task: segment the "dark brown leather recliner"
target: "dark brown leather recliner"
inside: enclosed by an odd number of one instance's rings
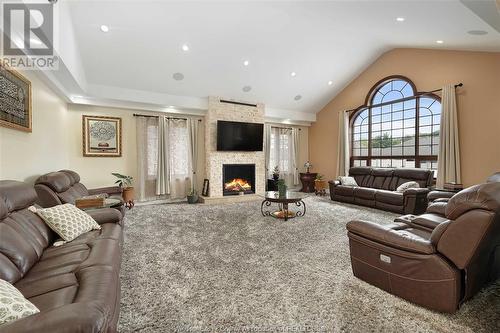
[[[80,176],[76,172],[69,170],[61,170],[56,172],[52,172],[41,176],[35,181],[35,187],[38,197],[37,203],[43,207],[52,207],[56,205],[67,203],[74,204],[76,199],[91,195],[103,194],[115,199],[121,200],[121,204],[115,207],[117,209],[123,214],[125,213],[125,209],[122,197],[122,189],[119,187],[109,187],[94,189],[87,189],[80,181]]]
[[[349,171],[349,176],[353,176],[359,186],[349,186],[341,185],[339,181],[329,181],[330,195],[332,200],[361,205],[399,213],[414,214],[418,214],[424,212],[427,206],[427,195],[433,180],[433,173],[429,170],[404,168],[397,169],[387,168],[353,167]],[[414,181],[418,183],[421,188],[411,188],[401,193],[395,190],[402,184],[410,181]]]
[[[62,332],[115,332],[119,315],[120,287],[119,273],[120,269],[123,235],[120,223],[122,216],[116,209],[107,208],[89,212],[103,229],[89,232],[59,247],[52,247],[53,242],[59,237],[36,215],[27,209],[36,202],[37,196],[34,188],[22,182],[12,181],[0,181],[0,278],[13,284],[30,301],[41,311],[37,314],[0,326],[0,333],[45,332],[57,333]]]
[[[408,216],[397,219],[394,224],[385,225],[359,220],[351,221],[347,225],[350,248],[352,267],[355,276],[369,283],[400,297],[433,310],[452,313],[456,311],[463,302],[471,298],[487,283],[500,277],[500,182],[476,185],[459,192],[451,198],[445,208],[445,216],[439,221],[427,222],[431,219],[416,220],[415,216]]]

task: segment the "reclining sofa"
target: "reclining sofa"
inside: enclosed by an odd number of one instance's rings
[[[450,313],[455,312],[461,304],[475,295],[485,284],[500,277],[500,183],[496,182],[477,185],[463,190],[452,197],[445,206],[444,216],[430,210],[421,216],[407,215],[396,219],[393,224],[385,225],[367,221],[355,220],[347,223],[352,268],[355,276],[371,284],[407,300],[433,310]]]
[[[356,167],[352,167],[349,171],[349,176],[353,177],[359,186],[350,186],[342,185],[338,180],[329,182],[331,200],[356,204],[404,214],[418,214],[424,212],[427,206],[427,195],[433,180],[433,174],[430,170],[402,168],[398,169],[386,168]],[[406,190],[402,193],[395,191],[400,185],[410,181],[418,182],[420,188],[411,188]]]
[[[122,215],[117,209],[106,208],[89,212],[102,228],[84,234],[72,241],[57,247],[51,246],[58,237],[36,214],[27,209],[38,199],[35,190],[25,183],[14,181],[0,181],[0,278],[12,284],[32,303],[39,309],[39,313],[0,326],[0,333],[45,332],[57,333],[62,332],[82,333],[87,332],[115,332],[119,315],[120,287],[119,273],[120,269],[123,237],[121,223]]]
[[[87,189],[80,181],[80,176],[76,172],[69,170],[61,170],[56,172],[52,172],[41,176],[35,181],[35,187],[38,197],[37,203],[43,207],[52,207],[56,205],[68,203],[74,204],[76,199],[91,195],[105,194],[111,198],[119,199],[122,203],[116,207],[124,216],[125,211],[125,207],[123,206],[122,189],[118,186],[93,189]]]

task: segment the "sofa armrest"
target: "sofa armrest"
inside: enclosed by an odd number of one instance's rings
[[[427,194],[431,191],[427,188],[411,188],[404,191],[403,194],[404,200],[403,205],[403,212],[406,214],[411,214],[418,215],[424,213],[426,210],[428,202],[427,199]]]
[[[105,311],[95,304],[91,303],[73,303],[48,311],[41,312],[21,319],[0,327],[0,333],[48,332],[55,333],[71,332],[74,333],[100,332],[106,332],[108,328],[107,324],[110,318],[106,318]]]
[[[452,192],[442,191],[430,191],[428,194],[428,200],[429,202],[433,202],[437,200],[448,200],[457,193]]]
[[[395,229],[393,225],[384,226],[373,222],[358,220],[354,220],[347,223],[347,230],[352,233],[357,235],[382,244],[410,252],[424,254],[431,254],[436,253],[436,249],[429,240],[423,238],[415,234],[409,232],[404,229]]]
[[[123,191],[124,190],[120,187],[116,186],[111,186],[113,187],[105,187],[101,188],[91,189],[88,190],[90,196],[91,195],[103,194],[114,195],[121,195]]]
[[[331,184],[329,185],[334,187],[340,185],[340,181],[336,180],[332,180],[327,183]]]
[[[403,193],[403,195],[408,196],[419,196],[423,195],[427,196],[430,191],[428,188],[408,188],[410,189],[406,189]]]
[[[107,223],[110,223],[121,224],[122,220],[122,215],[119,210],[112,208],[98,208],[100,209],[96,209],[85,211],[100,225]]]

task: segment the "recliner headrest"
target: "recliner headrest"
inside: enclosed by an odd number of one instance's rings
[[[0,219],[4,218],[11,212],[23,209],[28,207],[34,204],[37,199],[37,195],[33,187],[23,182],[10,180],[0,181]]]
[[[378,177],[382,176],[383,177],[390,177],[393,175],[394,171],[394,169],[388,168],[373,168],[371,172],[371,175]]]
[[[461,215],[471,210],[478,209],[493,211],[500,211],[500,183],[496,182],[488,183],[476,185],[465,189],[456,194],[451,198],[446,206],[445,214],[448,219],[453,220],[457,218]]]
[[[351,167],[349,170],[349,175],[369,175],[371,172],[371,167]]]
[[[67,190],[74,184],[73,180],[67,173],[58,171],[60,172],[52,172],[41,176],[36,180],[35,184],[42,184],[47,186],[57,193],[63,192]]]
[[[71,185],[73,185],[76,183],[80,182],[80,178],[79,174],[74,171],[70,170],[61,170],[58,172],[62,172],[66,174],[71,180]]]
[[[401,168],[399,169],[395,169],[394,172],[394,176],[395,176],[406,179],[426,180],[429,179],[430,175],[431,175],[432,171],[423,169]]]

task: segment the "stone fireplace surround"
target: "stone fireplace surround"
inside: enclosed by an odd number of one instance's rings
[[[258,123],[264,124],[264,105],[260,103],[255,105],[236,104],[225,102],[219,97],[209,97],[208,111],[206,116],[205,127],[205,152],[206,176],[209,180],[209,195],[203,201],[207,202],[211,199],[223,198],[226,200],[232,200],[236,201],[241,200],[241,196],[236,195],[232,196],[223,196],[223,164],[255,164],[255,194],[247,194],[242,197],[249,197],[257,195],[264,195],[265,191],[265,156],[263,151],[251,152],[245,152],[217,151],[217,121],[219,120]]]

